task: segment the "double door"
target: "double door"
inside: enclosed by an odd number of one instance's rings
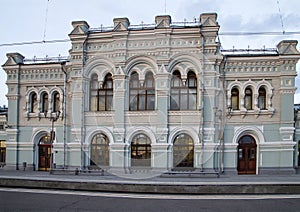
[[[240,140],[238,148],[238,174],[256,174],[256,169],[257,163],[256,165],[257,157],[257,146],[255,140],[250,136],[249,136],[246,138],[244,138],[245,136]]]
[[[51,160],[51,144],[39,144],[39,162],[38,164],[39,168],[37,168],[41,171],[48,171],[50,170]]]

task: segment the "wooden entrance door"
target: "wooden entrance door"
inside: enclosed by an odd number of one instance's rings
[[[252,136],[246,135],[247,136],[243,136],[239,141],[238,150],[238,174],[256,174],[256,170],[257,150],[257,146],[255,140]]]
[[[47,171],[50,170],[51,158],[51,145],[47,144],[39,144],[39,170],[43,171]]]
[[[51,142],[50,135],[46,134],[48,135],[43,136],[40,140],[38,146],[38,170],[43,171],[48,171],[50,170],[51,160]]]

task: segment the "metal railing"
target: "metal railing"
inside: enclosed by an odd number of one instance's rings
[[[233,49],[223,49],[219,50],[222,51],[220,52],[226,55],[230,54],[241,55],[254,55],[269,54],[276,55],[278,54],[278,50],[275,48],[271,48],[253,49],[249,49],[251,48],[245,49],[237,49],[231,48]]]
[[[35,57],[31,59],[27,59],[27,58],[23,60],[24,64],[41,63],[55,63],[66,62],[70,61],[70,56],[60,56],[60,55],[57,57],[49,57],[47,56],[43,58],[39,58]]]
[[[183,21],[185,22],[174,22],[170,24],[170,28],[174,28],[191,27],[198,27],[200,26],[200,22],[197,21],[193,22]],[[130,25],[128,26],[128,30],[134,30],[151,29],[155,29],[156,26],[158,26],[154,23],[150,24],[146,24],[142,22],[141,24],[135,25]],[[96,28],[91,28],[90,27],[89,32],[109,32],[114,30],[114,27],[112,26],[104,27],[101,25],[100,27]]]

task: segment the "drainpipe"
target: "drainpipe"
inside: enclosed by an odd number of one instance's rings
[[[204,60],[204,34],[203,36],[201,25],[200,27],[201,43],[202,50],[202,54],[201,75],[202,75],[201,78],[201,119],[200,132],[201,150],[201,171],[203,171],[204,161],[204,140],[203,142],[204,134],[204,67],[205,69]]]
[[[19,62],[18,65],[18,77],[17,94],[17,100],[16,111],[17,109],[16,116],[17,116],[16,119],[17,123],[16,124],[17,135],[16,136],[16,144],[17,142],[16,147],[16,170],[19,170],[19,137],[20,139],[19,132],[20,134],[19,129],[19,106],[20,90],[20,80],[21,64],[23,63]]]
[[[67,168],[66,167],[66,135],[66,110],[67,112],[66,105],[66,89],[67,77],[67,73],[65,69],[65,66],[66,62],[62,62],[61,65],[61,70],[63,71],[64,75],[64,86],[63,103],[63,120],[64,118],[63,125],[63,156],[63,169]]]
[[[224,152],[225,148],[224,137],[225,126],[226,120],[226,116],[225,116],[227,104],[226,103],[226,93],[223,93],[223,107],[221,117],[221,122],[222,132],[220,140],[221,144],[221,163],[220,172],[223,173],[224,173]],[[225,81],[225,75],[227,67],[227,58],[225,54],[224,59],[224,69],[222,69],[222,73],[221,78],[222,83],[223,91],[226,92]]]
[[[81,172],[84,168],[85,170],[85,154],[84,150],[85,132],[85,90],[84,88],[85,84],[84,80],[85,76],[84,75],[85,57],[85,47],[89,36],[89,32],[87,32],[87,34],[82,46],[82,83],[82,102],[81,106],[82,110],[81,123],[81,166],[80,168]]]

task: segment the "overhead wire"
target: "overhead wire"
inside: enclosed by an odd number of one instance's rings
[[[22,42],[6,43],[0,44],[0,47],[17,46],[28,45],[38,44],[53,43],[57,43],[68,42],[71,40],[69,39],[59,39],[55,40],[51,40],[35,41],[28,41]]]
[[[220,36],[281,36],[282,34],[282,32],[277,32],[273,31],[275,32],[221,32],[217,34]],[[54,39],[56,40],[51,40],[33,41],[18,42],[8,43],[4,43],[0,44],[0,47],[15,46],[27,45],[38,44],[44,44],[59,43],[68,42],[71,40],[69,39]],[[290,35],[300,35],[300,31],[292,31],[290,32],[285,32],[284,34],[285,36]]]

